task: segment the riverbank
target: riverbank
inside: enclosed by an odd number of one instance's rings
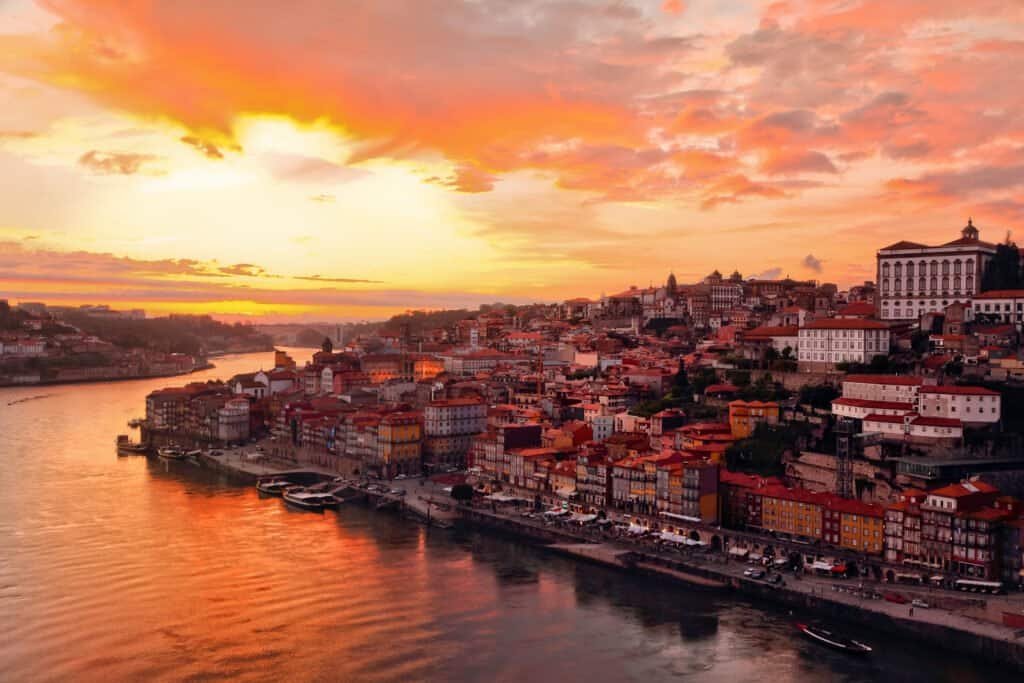
[[[40,378],[36,381],[6,381],[0,380],[0,388],[51,387],[65,385],[109,383],[166,378],[184,376],[215,368],[216,364],[205,361],[186,371],[169,373],[140,374],[106,377],[86,377],[70,379],[55,378],[51,379],[44,379]]]
[[[847,622],[882,633],[924,642],[934,646],[985,659],[1024,672],[1024,631],[939,609],[911,609],[911,605],[861,597],[862,593],[851,590],[836,590],[845,587],[830,580],[787,578],[780,584],[744,576],[745,564],[740,562],[706,563],[693,558],[684,559],[641,551],[623,544],[570,541],[559,542],[551,531],[512,516],[470,508],[459,507],[461,522],[476,528],[511,534],[557,554],[619,570],[706,590],[728,591],[755,601],[766,601],[787,608],[795,615],[810,614],[824,619]]]

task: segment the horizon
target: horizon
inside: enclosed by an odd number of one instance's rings
[[[1024,148],[1024,113],[1011,83],[1024,54],[1024,7],[1015,2],[882,2],[658,0],[597,3],[375,3],[367,7],[301,2],[283,18],[271,5],[244,9],[225,1],[158,3],[12,0],[0,7],[0,90],[11,105],[0,111],[0,206],[0,294],[9,299],[76,305],[97,301],[158,315],[189,313],[262,323],[381,320],[410,309],[470,309],[499,299],[514,304],[587,297],[663,281],[671,271],[681,283],[699,280],[712,270],[833,282],[843,288],[875,278],[875,250],[900,239],[945,244],[972,218],[986,241],[998,242],[1024,225],[1020,149]]]

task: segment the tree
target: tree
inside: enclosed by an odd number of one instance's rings
[[[333,343],[329,337],[324,337],[324,338],[321,344],[321,348],[323,352],[329,354],[333,352]]]
[[[470,501],[473,497],[474,494],[472,486],[464,483],[462,484],[458,484],[452,487],[451,493],[451,497],[457,501],[464,503]]]
[[[983,291],[1006,289],[1017,289],[1021,287],[1022,282],[1020,266],[1020,253],[1015,243],[1011,242],[1007,234],[1007,239],[1001,244],[997,245],[996,253],[986,266],[982,278],[981,286]]]
[[[800,389],[798,401],[801,404],[809,404],[815,408],[826,409],[830,409],[832,401],[840,396],[839,392],[834,386],[827,384],[819,384],[815,385],[805,385]]]

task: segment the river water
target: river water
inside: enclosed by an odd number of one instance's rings
[[[999,674],[971,662],[917,645],[861,634],[879,650],[870,660],[855,660],[804,641],[793,630],[788,615],[728,598],[693,592],[562,559],[508,539],[482,534],[426,529],[408,521],[354,505],[322,515],[296,512],[196,466],[115,455],[114,438],[130,418],[143,415],[145,393],[185,378],[0,390],[0,679],[7,681],[235,680],[398,681],[652,681],[674,679],[693,681],[989,681]],[[217,359],[217,368],[190,377],[201,380],[270,366],[271,354],[248,354]],[[293,351],[301,363],[310,352]]]

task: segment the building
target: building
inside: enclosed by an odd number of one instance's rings
[[[377,437],[377,455],[375,468],[382,478],[392,478],[399,475],[418,475],[422,470],[421,452],[423,431],[420,413],[411,411],[388,413],[379,421]]]
[[[998,491],[990,485],[979,480],[973,480],[942,487],[929,492],[921,506],[922,519],[921,538],[921,564],[929,569],[957,574],[958,562],[954,560],[953,550],[954,532],[954,518],[977,511],[993,502],[998,495]]]
[[[217,438],[226,443],[243,442],[249,439],[250,433],[250,404],[248,398],[234,398],[227,401],[217,410]]]
[[[998,392],[977,386],[948,385],[944,386],[924,386],[919,389],[917,410],[923,417],[958,420],[969,424],[993,424],[999,422],[1001,415],[1001,396]]]
[[[972,303],[974,320],[980,322],[988,324],[1002,323],[1012,325],[1019,333],[1024,323],[1024,290],[1018,289],[1014,290],[994,290],[974,295]]]
[[[887,355],[890,347],[890,333],[888,325],[879,321],[862,319],[843,319],[832,318],[812,320],[799,329],[798,356],[798,364],[800,372],[819,372],[835,370],[838,363],[855,363],[868,364],[876,355]]]
[[[939,246],[930,246],[908,241],[901,241],[883,248],[877,252],[877,268],[879,307],[879,317],[883,320],[914,320],[927,313],[942,312],[946,306],[955,303],[969,303],[981,290],[981,280],[986,266],[995,254],[997,246],[980,240],[978,230],[970,219],[961,232],[960,238]]]
[[[762,507],[761,527],[771,532],[784,535],[800,541],[811,541],[823,539],[823,494],[818,494],[797,488],[789,488],[779,485],[764,487],[761,493]]]
[[[425,406],[423,415],[424,423],[424,465],[428,467],[464,467],[473,437],[485,431],[487,426],[487,404],[480,398],[458,398],[432,401]]]
[[[729,422],[732,436],[738,440],[750,437],[758,424],[766,424],[773,425],[778,423],[779,413],[779,404],[775,402],[749,401],[736,400],[729,403]]]

